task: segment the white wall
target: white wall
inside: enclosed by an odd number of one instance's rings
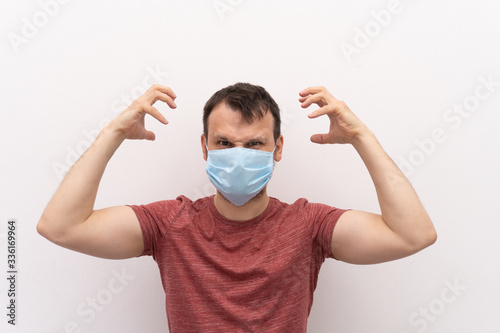
[[[102,180],[96,205],[100,208],[112,205],[147,203],[184,194],[194,199],[213,192],[205,174],[199,141],[202,105],[216,90],[241,80],[265,86],[282,108],[285,150],[270,186],[270,194],[290,203],[299,197],[344,208],[379,211],[373,185],[359,157],[351,146],[319,146],[308,142],[311,134],[328,130],[328,119],[309,120],[297,101],[299,91],[310,85],[325,85],[338,98],[344,100],[375,133],[386,150],[405,171],[435,223],[439,237],[436,244],[412,257],[380,265],[355,266],[329,260],[322,269],[309,324],[309,332],[409,332],[500,332],[499,266],[499,173],[500,41],[499,4],[494,1],[294,1],[232,0],[178,1],[4,1],[0,12],[1,46],[0,76],[1,134],[0,251],[2,276],[7,275],[7,221],[17,219],[17,247],[16,326],[7,324],[8,280],[0,278],[1,332],[167,332],[163,293],[155,262],[149,257],[120,261],[101,260],[59,248],[36,234],[35,226],[44,208],[58,186],[65,169],[71,165],[106,121],[128,106],[124,100],[138,94],[154,81],[171,86],[178,96],[176,111],[159,104],[170,123],[166,128],[148,119],[147,125],[158,134],[155,142],[126,142],[113,157]],[[95,310],[89,303],[97,299]]]

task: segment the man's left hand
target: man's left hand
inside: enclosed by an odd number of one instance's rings
[[[330,119],[330,129],[328,133],[322,134],[315,134],[311,136],[311,141],[318,144],[353,143],[354,139],[358,137],[360,133],[366,130],[366,126],[362,123],[343,101],[338,100],[324,87],[308,87],[299,93],[302,108],[306,108],[313,104],[317,104],[320,108],[309,114],[308,117],[312,119],[326,114]]]

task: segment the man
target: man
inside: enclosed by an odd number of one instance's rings
[[[309,87],[298,94],[302,109],[315,104],[320,108],[309,114],[310,119],[325,115],[331,120],[329,133],[312,135],[311,141],[318,144],[349,143],[356,149],[370,173],[376,189],[382,215],[353,210],[344,210],[300,199],[290,205],[268,196],[266,186],[271,176],[274,162],[281,161],[284,141],[280,131],[279,109],[272,97],[261,87],[239,82],[215,93],[205,105],[201,146],[208,176],[217,190],[216,194],[193,202],[184,196],[140,206],[122,206],[97,210],[93,208],[99,183],[106,166],[115,151],[125,139],[155,140],[155,135],[143,127],[146,113],[166,125],[168,120],[152,105],[158,100],[176,109],[176,95],[169,87],[154,85],[105,127],[92,145],[70,170],[46,208],[37,226],[38,232],[51,241],[66,248],[102,258],[119,259],[151,254],[159,266],[166,297],[166,306],[170,332],[305,332],[320,267],[327,256],[353,264],[373,264],[401,258],[415,253],[436,242],[436,233],[431,221],[409,182],[380,146],[373,134],[344,103],[336,99],[323,87]]]

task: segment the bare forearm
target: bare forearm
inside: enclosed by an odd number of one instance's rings
[[[411,244],[417,244],[430,241],[435,237],[435,230],[429,217],[412,186],[404,175],[386,153],[370,130],[366,129],[357,136],[352,144],[360,155],[369,172],[375,186],[382,215],[384,221],[389,227],[393,231]]]
[[[94,142],[69,171],[46,208],[39,223],[38,228],[41,233],[61,234],[72,227],[86,220],[93,211],[95,201],[99,184],[107,164],[124,139],[118,132],[113,130],[109,126],[104,128]]]

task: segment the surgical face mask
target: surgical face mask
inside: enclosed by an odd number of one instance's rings
[[[273,169],[273,152],[238,147],[213,150],[209,151],[207,146],[208,155],[206,169],[208,175],[211,182],[221,194],[236,206],[242,206],[259,193],[266,185],[269,181],[271,177]]]

